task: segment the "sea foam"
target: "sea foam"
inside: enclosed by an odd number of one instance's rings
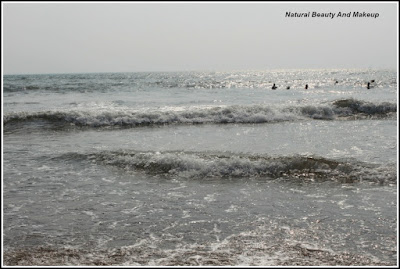
[[[141,171],[149,174],[198,180],[202,179],[231,178],[299,179],[305,181],[333,181],[347,183],[366,181],[381,183],[396,183],[396,167],[391,165],[383,166],[357,162],[353,160],[338,160],[315,156],[305,156],[301,155],[272,157],[265,155],[253,155],[222,153],[168,152],[146,152],[122,150],[123,151],[107,151],[86,155],[74,153],[64,155],[63,158],[93,161],[101,165],[112,166],[128,171]]]
[[[313,119],[324,120],[357,119],[391,117],[397,112],[397,105],[394,103],[373,103],[352,99],[344,99],[335,101],[329,104],[313,105],[305,105],[282,107],[278,107],[262,105],[243,105],[217,106],[204,108],[194,107],[189,107],[182,109],[171,108],[170,110],[163,108],[141,111],[118,108],[99,108],[54,110],[34,112],[13,112],[4,115],[3,121],[5,125],[12,123],[43,121],[69,124],[71,125],[93,127],[134,127],[152,125],[179,124],[223,124],[234,123],[239,124],[254,123],[254,124]]]

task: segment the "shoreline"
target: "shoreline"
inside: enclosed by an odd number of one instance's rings
[[[66,248],[39,247],[28,249],[7,250],[3,254],[5,266],[396,266],[396,261],[381,261],[365,256],[347,252],[339,253],[307,246],[299,243],[290,245],[286,244],[267,246],[264,242],[251,245],[245,240],[232,240],[234,245],[227,248],[218,248],[214,250],[207,245],[198,245],[188,248],[183,247],[172,250],[164,250],[148,246],[135,246],[113,249],[89,251],[84,249]]]

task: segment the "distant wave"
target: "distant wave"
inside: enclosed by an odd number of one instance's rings
[[[333,181],[349,183],[362,181],[383,182],[396,182],[396,167],[380,167],[376,165],[365,164],[348,161],[344,161],[332,160],[320,157],[308,156],[297,156],[272,157],[261,155],[240,155],[224,153],[168,152],[151,152],[121,151],[111,152],[107,151],[99,153],[87,155],[72,153],[61,156],[64,160],[74,160],[81,161],[85,159],[96,162],[100,164],[118,167],[127,171],[143,171],[147,173],[158,175],[173,176],[190,179],[266,177],[272,179],[282,178],[306,180],[307,181]]]
[[[234,123],[238,124],[253,123],[269,123],[310,119],[329,120],[352,119],[381,118],[393,116],[397,111],[397,104],[385,102],[377,104],[353,99],[344,99],[342,100],[337,100],[329,104],[321,105],[291,106],[293,107],[279,108],[260,105],[254,105],[244,106],[240,105],[212,107],[210,108],[191,108],[178,110],[168,110],[162,109],[142,112],[136,111],[109,109],[73,110],[75,109],[32,112],[16,112],[5,114],[3,118],[4,126],[13,123],[44,121],[51,123],[93,127],[134,127],[152,125],[179,124],[223,124]]]

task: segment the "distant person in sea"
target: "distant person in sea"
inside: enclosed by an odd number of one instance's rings
[[[274,90],[278,87],[275,86],[275,82],[272,87],[273,91]]]
[[[338,84],[338,81],[336,79],[335,84]]]
[[[367,89],[370,89],[370,82],[368,82],[367,85]]]
[[[289,90],[290,88],[290,86],[286,86],[288,87],[285,89]]]
[[[306,84],[305,87],[305,89],[308,89],[308,84]]]
[[[369,87],[372,88],[375,86],[376,86],[375,80],[372,80],[368,83],[370,83]]]

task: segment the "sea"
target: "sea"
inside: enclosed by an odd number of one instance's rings
[[[36,266],[262,266],[398,266],[398,139],[398,70],[354,69],[288,70],[161,72],[3,75],[3,170],[2,194],[3,224],[3,265]]]

